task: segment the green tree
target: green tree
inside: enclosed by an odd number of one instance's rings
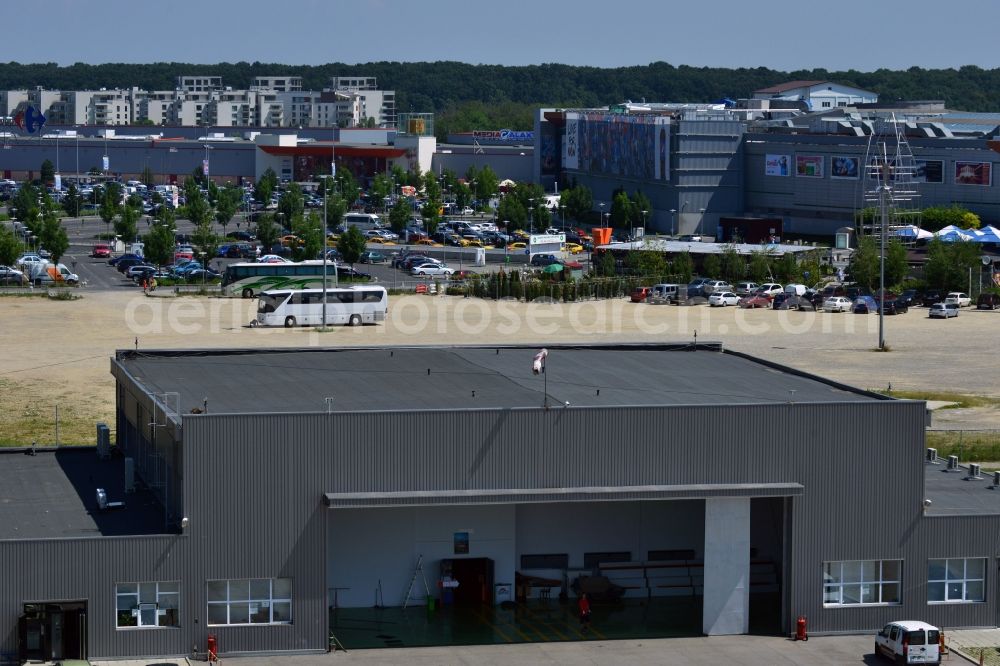
[[[236,213],[242,200],[242,191],[238,189],[230,187],[219,188],[216,200],[215,209],[215,218],[222,228],[223,232],[223,237],[225,237],[227,232],[227,227]]]
[[[624,191],[619,191],[613,196],[610,213],[610,223],[612,227],[624,228],[628,228],[631,215],[632,203]],[[717,275],[717,273],[712,273],[712,275]]]
[[[374,177],[370,191],[371,200],[379,206],[386,206],[385,201],[392,193],[393,187],[393,183],[390,177],[380,172]]]
[[[694,274],[694,262],[689,252],[685,250],[675,256],[671,266],[672,272],[680,276],[683,282],[687,283],[690,282]]]
[[[145,258],[158,267],[171,263],[173,259],[176,227],[172,216],[169,220],[159,221],[153,225],[149,233],[145,234],[144,241],[145,245],[144,250]]]
[[[801,271],[796,256],[791,253],[785,253],[774,262],[773,269],[777,280],[782,283],[797,283],[801,282]]]
[[[198,258],[203,260],[203,264],[207,269],[209,261],[216,257],[219,243],[219,238],[212,229],[211,218],[196,226],[191,236],[192,241],[198,254]]]
[[[411,206],[404,200],[399,200],[392,208],[390,212],[389,219],[390,228],[397,234],[402,235],[404,232],[411,216]]]
[[[155,182],[154,175],[148,164],[142,169],[139,180],[145,185],[149,188],[153,187]]]
[[[275,222],[272,214],[268,213],[259,216],[255,226],[255,234],[262,247],[262,252],[269,252],[272,247],[277,244],[280,237],[280,231]]]
[[[40,172],[40,183],[44,186],[51,186],[55,181],[55,168],[51,160],[45,159],[41,165]]]
[[[298,261],[319,257],[324,247],[325,235],[323,228],[323,221],[317,212],[312,211],[306,216],[300,215],[296,217],[292,229],[293,233],[304,242],[300,245],[293,248],[293,257]]]
[[[630,201],[631,205],[630,210],[630,223],[632,227],[639,227],[644,228],[647,221],[652,210],[652,206],[649,199],[640,189],[632,194]]]
[[[115,232],[123,241],[130,242],[137,238],[138,223],[141,213],[141,208],[137,207],[135,201],[130,198],[125,204],[119,208],[119,215],[114,224]]]
[[[276,174],[269,166],[254,185],[253,196],[254,200],[263,206],[270,204],[271,198],[278,184],[278,179]]]
[[[709,254],[704,257],[702,264],[702,271],[705,276],[714,278],[718,278],[721,274],[722,263],[719,255],[713,254]]]
[[[366,246],[366,239],[356,226],[352,225],[338,238],[337,248],[344,260],[353,266],[359,259]]]
[[[185,203],[182,215],[191,222],[196,227],[208,225],[209,229],[212,221],[212,211],[197,182],[192,178],[188,178],[185,183],[184,189],[185,197]]]
[[[337,169],[335,180],[336,182],[336,191],[338,191],[349,209],[355,204],[359,197],[359,186],[351,171],[345,168]]]
[[[71,183],[61,204],[67,215],[71,217],[79,217],[83,203],[83,199],[78,190],[75,183]]]
[[[732,245],[725,245],[721,257],[721,276],[732,284],[744,279],[747,271],[747,265],[745,260]]]
[[[563,191],[560,198],[560,207],[564,209],[571,219],[581,222],[593,211],[594,204],[591,190],[582,184]]]
[[[669,272],[668,264],[662,252],[647,250],[641,250],[628,253],[627,264],[634,274],[645,276],[659,277],[665,275]]]
[[[947,226],[954,226],[962,228],[979,228],[980,222],[978,216],[963,207],[954,205],[946,207],[928,207],[923,210],[921,216],[921,227],[930,231],[937,231]]]
[[[613,277],[617,274],[615,257],[609,251],[601,251],[595,266],[595,271],[599,277]]]
[[[433,198],[428,198],[425,202],[421,209],[421,214],[426,232],[430,235],[436,233],[441,220],[441,216],[440,212],[442,204],[440,200]]]
[[[932,239],[928,245],[927,260],[924,266],[924,276],[928,286],[944,290],[964,290],[968,288],[969,271],[973,268],[973,274],[981,268],[980,260],[981,256],[981,247],[976,243],[965,241],[945,242],[938,239]]]
[[[118,214],[121,206],[121,193],[119,185],[113,182],[109,182],[105,184],[100,206],[99,210],[99,214],[103,222],[107,225],[114,221]]]
[[[899,239],[894,238],[890,240],[886,250],[885,271],[885,281],[887,288],[890,287],[900,285],[909,274],[908,253],[906,248]]]
[[[23,223],[29,230],[36,231],[40,213],[38,201],[39,195],[38,191],[34,186],[26,181],[12,198],[9,206],[11,215],[17,220]]]
[[[23,246],[14,231],[0,224],[0,264],[9,266],[13,266],[23,250]]]
[[[752,253],[748,268],[749,279],[757,283],[762,283],[768,280],[771,274],[770,262],[768,254],[763,251],[757,250]]]
[[[518,229],[522,229],[526,227],[528,217],[527,212],[521,202],[514,196],[508,195],[501,198],[497,211],[497,219],[504,223],[508,233]]]
[[[851,257],[847,273],[851,281],[870,290],[876,289],[879,283],[880,271],[880,258],[878,241],[873,235],[858,238],[858,246]]]
[[[487,164],[475,174],[473,178],[466,178],[470,181],[475,180],[475,195],[478,200],[484,202],[489,200],[496,196],[499,192],[499,178],[492,168]]]
[[[40,230],[38,234],[40,245],[50,252],[52,263],[58,263],[65,254],[69,247],[69,241],[67,233],[55,213],[53,205],[45,205]]]
[[[328,229],[336,229],[342,224],[344,216],[348,210],[348,206],[342,197],[338,195],[331,194],[327,203],[327,221]]]
[[[281,223],[285,228],[290,229],[299,222],[303,215],[304,209],[304,200],[301,189],[297,184],[292,183],[284,192],[279,200],[278,207],[278,217]]]

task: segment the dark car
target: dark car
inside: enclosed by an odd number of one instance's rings
[[[337,265],[337,275],[338,279],[361,280],[370,280],[371,276],[370,274],[358,271],[349,266],[341,265]]]
[[[256,256],[256,248],[248,242],[242,242],[229,245],[226,250],[224,256],[228,258],[252,258]]]
[[[559,259],[555,255],[549,254],[536,254],[531,257],[530,265],[538,267],[545,267],[559,262]]]
[[[261,252],[262,255],[271,254],[277,255],[283,257],[287,257],[291,255],[291,249],[283,245],[279,242],[268,248],[267,247],[266,252],[263,248]]]
[[[885,301],[882,305],[882,313],[886,315],[893,315],[906,313],[908,310],[908,306],[898,298],[897,299]]]
[[[772,309],[789,309],[785,304],[794,294],[787,292],[782,292],[775,295],[771,302]]]
[[[384,263],[387,259],[385,255],[380,252],[368,250],[361,253],[359,260],[360,263],[369,263],[373,264],[378,263]]]
[[[145,263],[146,262],[142,259],[133,255],[132,257],[122,259],[115,264],[115,268],[122,274],[126,274],[129,268]]]
[[[244,231],[236,231],[234,232],[230,232],[227,237],[234,240],[249,242],[256,240],[256,236],[250,232]]]
[[[117,267],[122,261],[139,260],[136,262],[141,264],[142,258],[135,254],[125,254],[109,259],[108,264]]]
[[[921,300],[921,304],[925,307],[929,307],[936,304],[944,301],[945,295],[942,291],[934,289],[935,290],[929,290],[925,292]]]
[[[976,309],[995,310],[1000,306],[1000,294],[985,292],[979,295],[976,304]]]
[[[906,289],[895,299],[897,304],[901,304],[907,307],[914,307],[920,304],[922,296],[921,293],[914,289]]]
[[[859,295],[854,299],[852,307],[852,312],[856,314],[867,314],[876,313],[878,310],[878,304],[872,296],[866,295]]]

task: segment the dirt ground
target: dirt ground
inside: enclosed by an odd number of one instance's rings
[[[252,329],[248,327],[256,301],[198,297],[156,298],[129,291],[84,291],[78,301],[0,297],[0,344],[5,358],[0,374],[0,444],[55,443],[56,407],[59,413],[61,443],[92,443],[95,421],[112,421],[114,396],[109,360],[116,349],[297,347],[432,344],[512,343],[686,341],[720,341],[729,348],[864,388],[943,391],[1000,398],[1000,375],[984,352],[996,338],[1000,313],[964,310],[956,320],[930,320],[921,308],[885,320],[888,352],[876,352],[879,325],[877,316],[632,304],[623,299],[565,304],[498,302],[442,296],[390,297],[390,317],[384,324],[319,332],[312,329]],[[989,408],[939,411],[934,426],[974,429],[1000,429],[1000,411]]]

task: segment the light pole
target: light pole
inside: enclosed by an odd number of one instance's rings
[[[79,189],[80,183],[79,157],[79,133],[77,132],[75,136],[76,142],[76,184]]]
[[[59,142],[60,135],[58,131],[56,134],[56,167],[55,171],[57,178],[60,173],[60,165]],[[59,189],[61,190],[61,177],[60,180],[60,185]]]
[[[606,204],[604,202],[600,202],[599,204],[600,210],[600,223],[603,228],[604,225],[604,209]]]
[[[529,233],[534,233],[533,220],[534,198],[529,198]]]
[[[671,237],[675,235],[675,216],[677,212],[676,209],[670,209],[671,218],[670,233]]]

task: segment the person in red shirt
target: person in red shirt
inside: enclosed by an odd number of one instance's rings
[[[578,600],[578,606],[581,626],[582,630],[589,626],[591,614],[590,602],[586,593],[583,593]]]

